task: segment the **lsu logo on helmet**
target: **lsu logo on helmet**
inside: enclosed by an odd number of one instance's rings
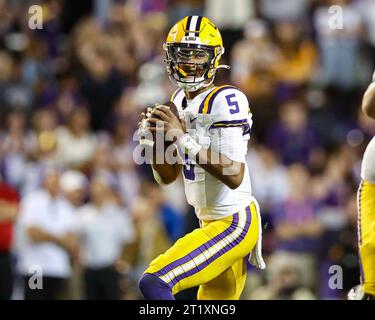
[[[163,47],[166,53],[166,59],[168,75],[173,82],[186,91],[195,91],[203,87],[209,86],[213,82],[217,68],[230,68],[219,64],[220,59],[224,52],[222,38],[219,29],[208,18],[199,16],[187,16],[172,27],[167,37],[167,39]]]

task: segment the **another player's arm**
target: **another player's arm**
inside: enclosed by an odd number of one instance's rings
[[[232,189],[239,187],[243,180],[245,167],[243,163],[235,161],[231,159],[223,154],[216,151],[211,148],[203,149],[192,139],[191,143],[197,147],[196,153],[193,151],[197,163],[206,171]],[[158,116],[164,121],[164,128],[159,129],[155,127],[150,129],[157,132],[161,130],[167,132],[170,130],[175,130],[174,134],[177,140],[184,139],[189,139],[190,136],[186,135],[181,123],[168,108],[159,105],[152,113]],[[161,120],[150,117],[147,121],[154,123]],[[184,142],[189,143],[189,141],[185,141]]]
[[[372,82],[366,91],[363,98],[362,103],[362,111],[368,116],[374,119],[375,119],[375,82]]]

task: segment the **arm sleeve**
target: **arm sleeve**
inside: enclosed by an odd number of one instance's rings
[[[248,100],[245,94],[239,90],[234,88],[230,88],[221,92],[215,99],[214,104],[212,116],[212,123],[209,129],[211,131],[215,129],[234,128],[241,128],[243,133],[244,139],[249,139],[251,131],[252,123],[252,115],[250,109]]]
[[[238,127],[233,127],[231,128],[224,128],[216,129],[211,138],[211,148],[215,151],[226,156],[230,159],[234,161],[245,163],[246,161],[245,157],[247,152],[247,144],[248,140],[243,140],[243,133],[242,128]]]
[[[230,89],[222,92],[215,100],[213,110],[213,121],[209,128],[212,149],[226,156],[232,160],[245,163],[246,162],[245,157],[247,153],[247,144],[250,137],[250,132],[252,124],[252,120],[248,101],[246,96],[241,91],[234,89]]]

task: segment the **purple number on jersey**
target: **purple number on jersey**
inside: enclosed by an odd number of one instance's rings
[[[195,166],[192,164],[187,164],[183,166],[183,172],[186,179],[190,180],[194,180],[195,178],[195,171],[194,173]]]
[[[185,163],[183,166],[183,173],[185,178],[189,180],[195,180],[195,165],[190,163],[192,162],[191,161],[185,153]]]
[[[235,96],[234,92],[233,94],[228,95],[225,97],[229,106],[235,108],[230,109],[230,113],[233,114],[238,113],[239,111],[239,105],[237,101],[233,101],[232,98],[236,97]]]

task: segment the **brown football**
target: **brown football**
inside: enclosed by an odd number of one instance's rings
[[[159,105],[163,105],[169,107],[173,114],[178,118],[179,118],[179,114],[178,110],[176,106],[172,101],[167,101],[169,102],[166,102]],[[155,115],[152,117],[158,118],[159,118],[159,117]]]
[[[176,106],[172,101],[167,101],[169,102],[162,103],[158,105],[163,105],[169,107],[173,114],[178,118],[179,118],[179,114],[178,110]],[[172,142],[165,141],[165,145],[166,147],[170,145]],[[151,127],[153,127],[156,125],[153,123],[149,123],[147,124]],[[155,143],[156,139],[155,133],[153,133],[153,134],[153,140]],[[154,118],[160,118],[156,115],[153,115]],[[146,107],[145,113],[147,113],[147,109]],[[156,107],[155,105],[155,107],[151,107],[152,109]]]

